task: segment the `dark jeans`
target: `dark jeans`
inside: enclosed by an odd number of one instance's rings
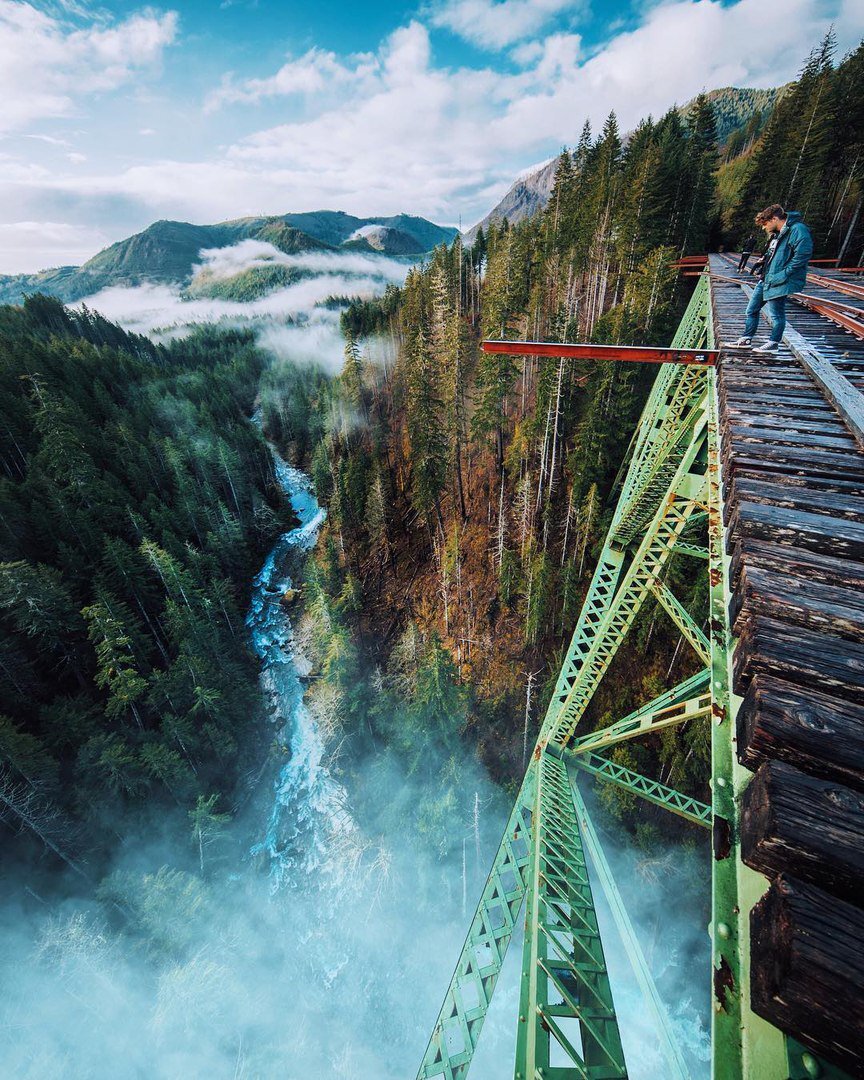
[[[752,252],[746,251],[741,254],[738,266],[738,271],[743,271],[746,267],[748,261],[752,254]]]
[[[763,283],[759,282],[754,289],[747,308],[744,336],[753,337],[757,329],[761,307],[767,306],[769,314],[774,321],[770,333],[770,340],[779,343],[782,339],[786,321],[785,311],[786,303],[786,296],[764,301],[763,294]]]

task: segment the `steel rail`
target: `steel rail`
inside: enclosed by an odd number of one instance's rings
[[[714,350],[664,347],[601,345],[586,343],[567,343],[497,340],[486,340],[481,343],[481,349],[488,353],[528,356],[540,356],[595,360],[607,360],[661,364],[671,363],[710,368],[716,364],[718,352]]]

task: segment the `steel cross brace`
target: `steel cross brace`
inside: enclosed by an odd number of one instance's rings
[[[690,514],[704,504],[704,477],[690,471],[703,441],[697,434],[676,474],[671,493],[662,502],[628,570],[622,577],[619,587],[604,614],[603,619],[572,688],[552,719],[547,738],[564,747],[572,739],[586,707],[643,604],[651,585],[660,575]]]
[[[658,580],[653,583],[651,587],[653,593],[684,636],[706,665],[710,663],[710,643],[704,634],[681,603],[664,583]],[[680,551],[680,541],[675,548]]]
[[[558,752],[569,766],[577,768],[602,779],[676,814],[695,824],[711,828],[712,807],[657,781],[644,776],[599,754],[588,751],[580,753],[569,749]],[[547,752],[555,754],[557,750],[550,745]]]
[[[633,457],[616,509],[610,534],[618,546],[628,543],[653,516],[656,498],[667,488],[686,446],[687,419],[698,405],[706,390],[705,378],[701,372],[669,364],[663,368],[655,383],[640,420]],[[706,279],[699,282],[673,340],[673,345],[697,347],[706,343],[708,332],[708,284]]]
[[[651,583],[659,576],[691,514],[703,505],[704,477],[689,472],[703,444],[704,431],[700,428],[694,435],[691,446],[673,478],[672,490],[660,503],[651,526],[623,578],[624,554],[607,543],[602,553],[548,709],[539,740],[543,744],[551,738],[564,744],[573,733],[587,704],[643,603]],[[565,722],[567,727],[566,735],[559,734]]]
[[[654,733],[665,728],[711,715],[710,669],[699,672],[608,727],[574,739],[568,746],[576,755],[598,750],[642,735]]]
[[[706,482],[699,472],[698,459],[705,442],[703,414],[706,383],[705,371],[671,366],[662,368],[638,429],[633,455],[613,525],[628,513],[647,514],[648,534],[634,555],[615,544],[610,530],[544,720],[537,746],[496,856],[417,1077],[461,1078],[466,1075],[529,880],[529,813],[538,796],[539,759],[556,760],[542,752],[547,740],[565,713],[571,735],[584,708],[649,590],[649,582],[658,576],[682,533],[706,515],[702,492]],[[675,338],[676,347],[701,347],[706,337],[708,291],[701,283]],[[645,715],[633,725],[633,718],[624,718],[614,741],[637,734],[639,727],[657,729],[666,719],[658,714],[647,724]],[[701,701],[679,708],[674,723],[700,714]],[[670,481],[665,488],[657,483],[661,468]],[[698,381],[682,380],[681,371],[688,372]],[[668,703],[680,705],[684,699],[675,698]],[[573,701],[577,683],[580,697]]]
[[[510,816],[431,1036],[418,1075],[418,1080],[436,1076],[456,1080],[467,1074],[489,1005],[523,903],[530,859],[531,817],[536,795],[538,764],[532,759]]]
[[[532,848],[527,907],[514,1080],[545,1078],[564,1080],[626,1080],[627,1073],[571,788],[564,762],[540,752],[532,829]],[[578,1022],[578,1039],[574,1022]]]
[[[646,504],[650,502],[649,521],[670,489],[686,449],[680,453],[683,438],[692,443],[691,423],[695,424],[696,413],[707,391],[705,372],[669,364],[661,368],[643,412],[634,442],[634,449],[607,539],[600,557],[548,708],[541,735],[543,739],[572,688],[595,639],[603,614],[615,593],[626,558],[625,550],[612,542],[622,518],[635,513],[638,505],[642,515]],[[700,281],[673,342],[676,347],[698,346],[706,340],[708,282]],[[657,477],[662,466],[665,485],[662,490],[647,491],[649,480]],[[692,515],[693,520],[706,516],[700,507]]]
[[[703,559],[709,559],[709,551],[707,547],[701,545],[688,543],[684,540],[679,540],[675,549],[675,554],[684,554]]]
[[[599,879],[632,967],[646,1002],[654,1017],[660,1041],[670,1072],[670,1080],[687,1080],[689,1072],[674,1034],[668,1014],[661,1000],[641,947],[639,938],[631,922],[594,826],[575,779],[571,777],[572,793],[583,844],[590,856],[596,874]]]

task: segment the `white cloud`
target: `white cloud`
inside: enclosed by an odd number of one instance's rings
[[[205,101],[205,111],[212,111],[223,105],[235,103],[255,104],[267,98],[318,93],[356,79],[364,64],[368,64],[370,57],[359,58],[352,67],[342,63],[333,52],[312,48],[300,58],[288,61],[272,76],[265,78],[254,78],[237,82],[231,73],[225,76],[219,89],[210,94]]]
[[[308,81],[301,103],[285,100],[286,122],[257,130],[198,160],[143,159],[122,171],[73,168],[59,175],[38,166],[0,160],[0,203],[19,219],[58,218],[58,205],[71,216],[79,205],[93,220],[102,205],[109,216],[117,205],[136,209],[141,226],[160,216],[209,222],[242,215],[334,208],[364,216],[407,211],[447,222],[478,220],[504,192],[518,171],[576,141],[586,116],[597,130],[613,107],[625,131],[649,113],[658,116],[674,103],[683,103],[703,89],[727,85],[771,87],[793,79],[805,56],[833,21],[842,52],[857,43],[861,27],[856,5],[848,0],[670,0],[645,9],[641,26],[616,36],[588,57],[577,34],[556,31],[527,48],[517,47],[519,68],[502,71],[489,66],[444,68],[434,64],[428,27],[417,20],[387,36],[373,55],[343,57],[315,50],[260,79],[225,83],[235,100],[266,107],[265,100]],[[317,73],[337,73],[316,91]]]
[[[229,247],[201,251],[201,267],[215,276],[229,277],[248,268],[277,262],[310,270],[316,275],[248,302],[205,298],[187,299],[176,286],[148,284],[135,287],[110,287],[80,302],[129,330],[153,336],[158,340],[185,336],[197,325],[204,323],[253,327],[260,345],[279,358],[319,363],[335,372],[342,366],[344,342],[339,329],[339,312],[321,305],[331,296],[372,296],[382,293],[388,283],[403,283],[408,271],[408,263],[361,253],[304,253],[289,255],[266,243],[250,240]]]
[[[78,265],[109,241],[105,234],[87,227],[49,221],[19,221],[0,225],[0,273],[33,273],[50,266]]]
[[[76,100],[89,94],[114,89],[133,78],[135,74],[160,62],[165,47],[175,40],[178,16],[173,11],[161,14],[148,10],[113,24],[91,18],[89,25],[77,28],[20,0],[0,0],[0,101],[0,131],[16,130],[40,118],[68,116],[74,112]]]
[[[432,25],[449,30],[481,48],[498,50],[532,38],[561,13],[577,14],[584,6],[571,0],[446,0],[432,10],[431,19]]]
[[[231,246],[201,250],[199,254],[200,262],[195,269],[195,273],[204,272],[217,279],[227,279],[251,268],[273,265],[281,265],[324,275],[338,275],[341,281],[346,274],[368,279],[380,279],[386,283],[402,284],[406,275],[406,262],[377,255],[366,255],[361,252],[319,252],[285,253],[269,243],[253,239],[246,239]]]

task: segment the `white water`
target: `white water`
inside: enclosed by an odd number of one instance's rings
[[[270,707],[278,747],[287,759],[276,779],[273,803],[263,838],[252,847],[252,855],[267,855],[272,891],[309,886],[323,877],[343,879],[345,867],[335,853],[344,851],[359,830],[347,807],[346,790],[332,777],[324,761],[326,748],[318,727],[303,699],[302,660],[295,652],[292,622],[281,598],[295,585],[293,576],[301,567],[303,557],[314,545],[327,513],[318,504],[307,476],[284,461],[271,446],[276,475],[300,522],[298,527],[281,535],[255,579],[247,621],[253,646],[262,663],[261,686]]]
[[[350,812],[348,793],[327,767],[327,744],[303,698],[306,661],[297,651],[290,615],[282,602],[326,518],[304,473],[288,465],[271,446],[277,477],[301,524],[278,539],[254,582],[247,625],[262,666],[261,682],[276,730],[276,744],[286,757],[274,784],[272,808],[250,853],[266,858],[271,896],[288,901],[293,913],[287,933],[304,948],[309,947],[307,975],[312,974],[307,1030],[320,1029],[320,1038],[312,1036],[310,1062],[329,1046],[330,1075],[361,1080],[395,1080],[413,1073],[458,950],[467,919],[453,888],[459,873],[451,860],[438,863],[409,848],[389,828],[381,838],[386,859],[370,857],[370,841]],[[661,1075],[665,1065],[623,952],[599,894],[598,905],[628,1060],[634,1079]],[[521,943],[517,933],[471,1071],[478,1080],[496,1080],[512,1069]],[[688,992],[699,977],[687,970],[690,948],[678,938],[687,921],[662,919],[654,913],[651,924],[667,923],[663,952],[667,970],[661,977],[679,987],[671,1019],[699,1077],[707,1048],[706,1036]],[[383,799],[396,797],[405,778],[390,777],[380,790]],[[342,1047],[333,1046],[334,1020],[325,1003],[338,1012],[348,1010],[337,1026]],[[424,780],[415,777],[412,787],[415,798],[423,789]],[[380,1024],[390,1028],[389,1042],[376,1034]],[[632,880],[628,891],[635,896],[643,889]],[[479,883],[476,872],[469,892],[473,894]],[[394,873],[380,872],[393,862]],[[659,898],[645,899],[652,909]]]

